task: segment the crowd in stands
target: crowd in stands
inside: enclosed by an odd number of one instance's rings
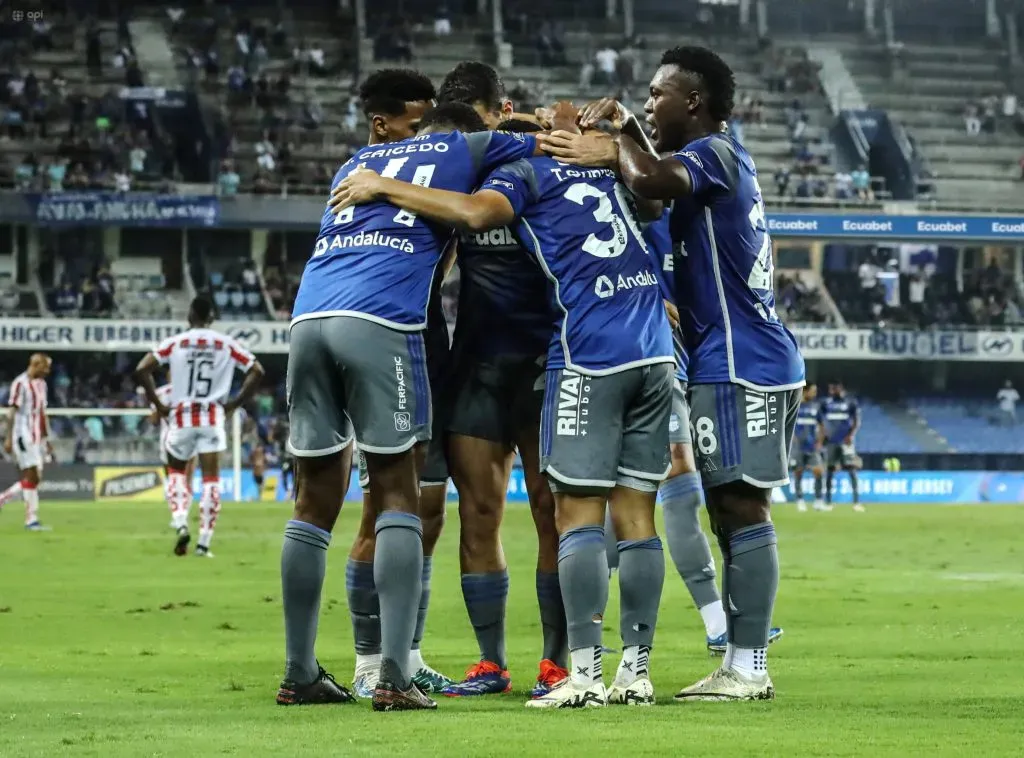
[[[30,36],[10,27],[0,31],[0,151],[4,159],[0,168],[0,182],[25,190],[54,192],[91,189],[125,192],[143,185],[160,185],[175,176],[174,150],[156,128],[146,107],[121,98],[120,87],[142,87],[144,83],[125,21],[118,24],[116,50],[104,52],[100,27],[95,21],[75,22],[69,17],[49,14],[33,23]],[[35,56],[52,62],[58,53],[68,65],[34,64]]]
[[[108,265],[104,261],[90,275],[77,279],[71,275],[65,275],[59,285],[48,293],[48,306],[57,318],[98,318],[115,316],[117,312],[115,297],[115,281]]]

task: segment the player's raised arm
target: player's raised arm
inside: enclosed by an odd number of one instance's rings
[[[381,177],[373,171],[362,170],[351,173],[335,188],[330,207],[338,209],[383,200],[408,211],[446,225],[470,231],[481,231],[512,223],[515,219],[515,213],[510,202],[500,193],[483,190],[470,195],[462,193],[423,187],[398,180]]]
[[[155,352],[147,353],[138,364],[133,374],[134,381],[144,390],[147,401],[156,411],[159,416],[165,417],[169,414],[170,410],[162,401],[157,392],[153,374],[161,364],[158,354],[162,346]]]

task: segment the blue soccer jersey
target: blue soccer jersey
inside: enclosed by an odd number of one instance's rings
[[[648,250],[654,261],[655,270],[662,297],[678,307],[678,303],[675,294],[675,280],[674,276],[675,258],[670,232],[670,210],[666,209],[662,217],[645,228],[643,234]],[[683,342],[681,328],[673,329],[673,340],[677,367],[676,379],[684,383],[688,381],[687,367],[688,357]]]
[[[692,182],[692,195],[674,200],[671,219],[672,241],[681,246],[675,276],[681,323],[690,360],[689,373],[691,384],[733,382],[756,390],[771,391],[801,387],[804,383],[804,364],[794,337],[777,317],[773,289],[773,265],[771,241],[767,231],[763,201],[753,161],[745,149],[726,134],[715,134],[692,142],[673,156],[687,168]]]
[[[807,403],[800,406],[797,417],[794,434],[794,445],[800,452],[807,453],[814,452],[817,447],[819,420],[819,410],[817,406]]]
[[[523,250],[512,230],[503,227],[482,232],[464,234],[458,241],[459,283],[458,312],[454,342],[457,349],[479,358],[489,358],[497,356],[540,356],[546,353],[555,324],[550,305],[549,282],[534,258]]]
[[[417,331],[425,328],[427,305],[434,271],[450,237],[450,229],[425,220],[383,201],[345,209],[336,215],[326,208],[312,256],[306,264],[293,310],[293,321],[335,315],[356,316],[402,331]],[[332,188],[358,167],[370,168],[385,177],[396,178],[416,184],[465,193],[471,191],[487,173],[500,165],[533,154],[536,140],[531,136],[490,132],[467,134],[453,132],[422,135],[408,140],[363,148],[341,167],[332,183]]]
[[[839,445],[844,444],[846,437],[850,435],[855,425],[859,420],[859,409],[855,401],[844,395],[840,397],[828,396],[819,404],[818,417],[825,429],[825,439],[828,444]]]
[[[564,368],[590,375],[614,374],[633,367],[674,361],[670,327],[664,309],[652,259],[647,252],[631,197],[612,171],[604,169],[580,169],[543,156],[510,164],[489,175],[480,189],[496,191],[508,198],[518,218],[517,233],[525,248],[535,256],[551,283],[556,322],[548,353],[547,369]]]

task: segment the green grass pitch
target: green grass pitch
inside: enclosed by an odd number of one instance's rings
[[[682,583],[669,566],[652,666],[660,703],[654,708],[564,712],[527,712],[522,703],[534,676],[540,636],[534,593],[534,536],[527,508],[510,507],[502,534],[512,576],[507,643],[515,692],[506,696],[441,701],[436,713],[374,714],[367,705],[281,709],[272,703],[284,656],[278,566],[282,527],[290,509],[284,504],[224,504],[211,560],[172,557],[166,510],[161,504],[42,503],[52,533],[23,533],[18,505],[0,513],[0,756],[431,756],[901,756],[1020,756],[1024,719],[1024,545],[1024,507],[869,507],[868,513],[797,514],[789,506],[777,509],[783,576],[774,620],[787,631],[769,658],[778,700],[768,703],[677,705],[671,695],[715,667],[704,650],[702,628]],[[455,675],[472,661],[476,647],[462,604],[457,573],[457,518],[453,510],[435,561],[433,596],[424,651],[433,666]],[[331,550],[320,630],[319,657],[344,682],[352,676],[351,630],[344,600],[345,559],[359,508],[346,506]],[[617,647],[617,593],[614,588],[606,622],[606,642]],[[617,658],[604,667],[610,683]]]

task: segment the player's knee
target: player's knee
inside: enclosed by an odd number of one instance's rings
[[[708,493],[708,508],[713,511],[713,520],[718,530],[728,534],[745,527],[767,522],[770,518],[770,506],[771,490],[756,487],[743,481],[734,481],[711,489]]]
[[[294,508],[295,518],[328,531],[332,530],[342,504],[344,493],[339,491],[337,484],[339,478],[337,470],[341,460],[337,454],[315,458],[301,459],[297,465],[296,480],[296,495]]]

